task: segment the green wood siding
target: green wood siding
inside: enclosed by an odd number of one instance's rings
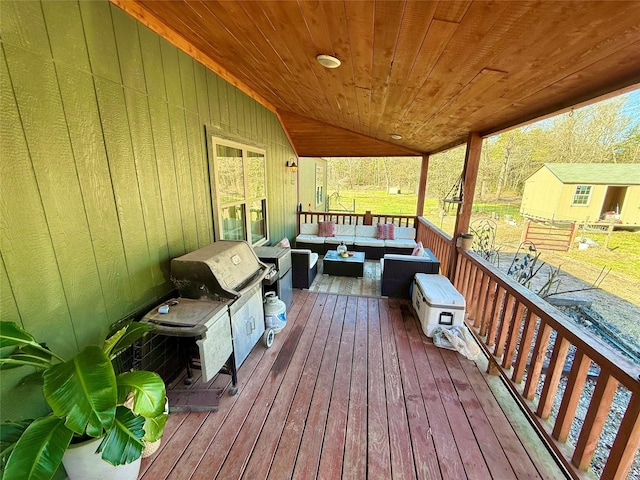
[[[269,231],[272,242],[294,234],[296,186],[284,172],[284,163],[295,155],[275,115],[105,0],[86,2],[15,1],[3,0],[0,18],[0,152],[0,222],[0,315],[2,320],[18,322],[58,352],[68,356],[88,344],[101,340],[113,322],[149,309],[174,289],[169,278],[169,259],[212,242],[213,224],[205,128],[219,136],[267,150]],[[42,399],[15,385],[20,374],[2,371],[0,398],[2,419],[19,419],[43,411]]]

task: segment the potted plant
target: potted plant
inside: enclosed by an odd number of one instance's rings
[[[25,366],[34,367],[41,378],[44,397],[52,412],[40,418],[18,422],[6,422],[1,425],[0,456],[4,480],[48,480],[55,474],[68,450],[73,450],[75,444],[85,441],[95,441],[96,447],[90,447],[91,453],[100,455],[107,467],[138,463],[132,478],[137,478],[140,458],[145,444],[160,440],[167,417],[165,410],[165,384],[157,374],[147,371],[135,371],[116,374],[112,361],[115,356],[151,329],[152,325],[144,323],[131,323],[107,339],[102,347],[88,346],[67,361],[37,342],[31,335],[14,323],[0,321],[0,368],[4,369]],[[85,478],[100,478],[95,471],[103,462],[90,460],[90,471]]]

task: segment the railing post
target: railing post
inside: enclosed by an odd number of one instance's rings
[[[448,275],[450,280],[454,280],[457,258],[457,253],[456,242],[459,234],[467,231],[469,226],[476,183],[482,147],[482,138],[478,133],[472,132],[468,138],[464,165],[462,173],[462,204],[458,206],[455,226],[452,240],[452,244]]]
[[[424,154],[422,158],[420,176],[417,200],[416,213],[417,216],[422,216],[424,211],[424,204],[426,192],[426,185],[428,169],[429,159],[429,155]]]

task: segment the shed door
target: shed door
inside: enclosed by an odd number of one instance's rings
[[[608,220],[619,219],[618,215],[622,212],[623,204],[627,191],[627,187],[613,186],[609,186],[604,200],[600,218],[603,220]]]

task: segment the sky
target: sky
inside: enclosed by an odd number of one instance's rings
[[[627,94],[628,98],[623,107],[623,113],[634,119],[634,124],[640,123],[640,89],[637,89]]]

